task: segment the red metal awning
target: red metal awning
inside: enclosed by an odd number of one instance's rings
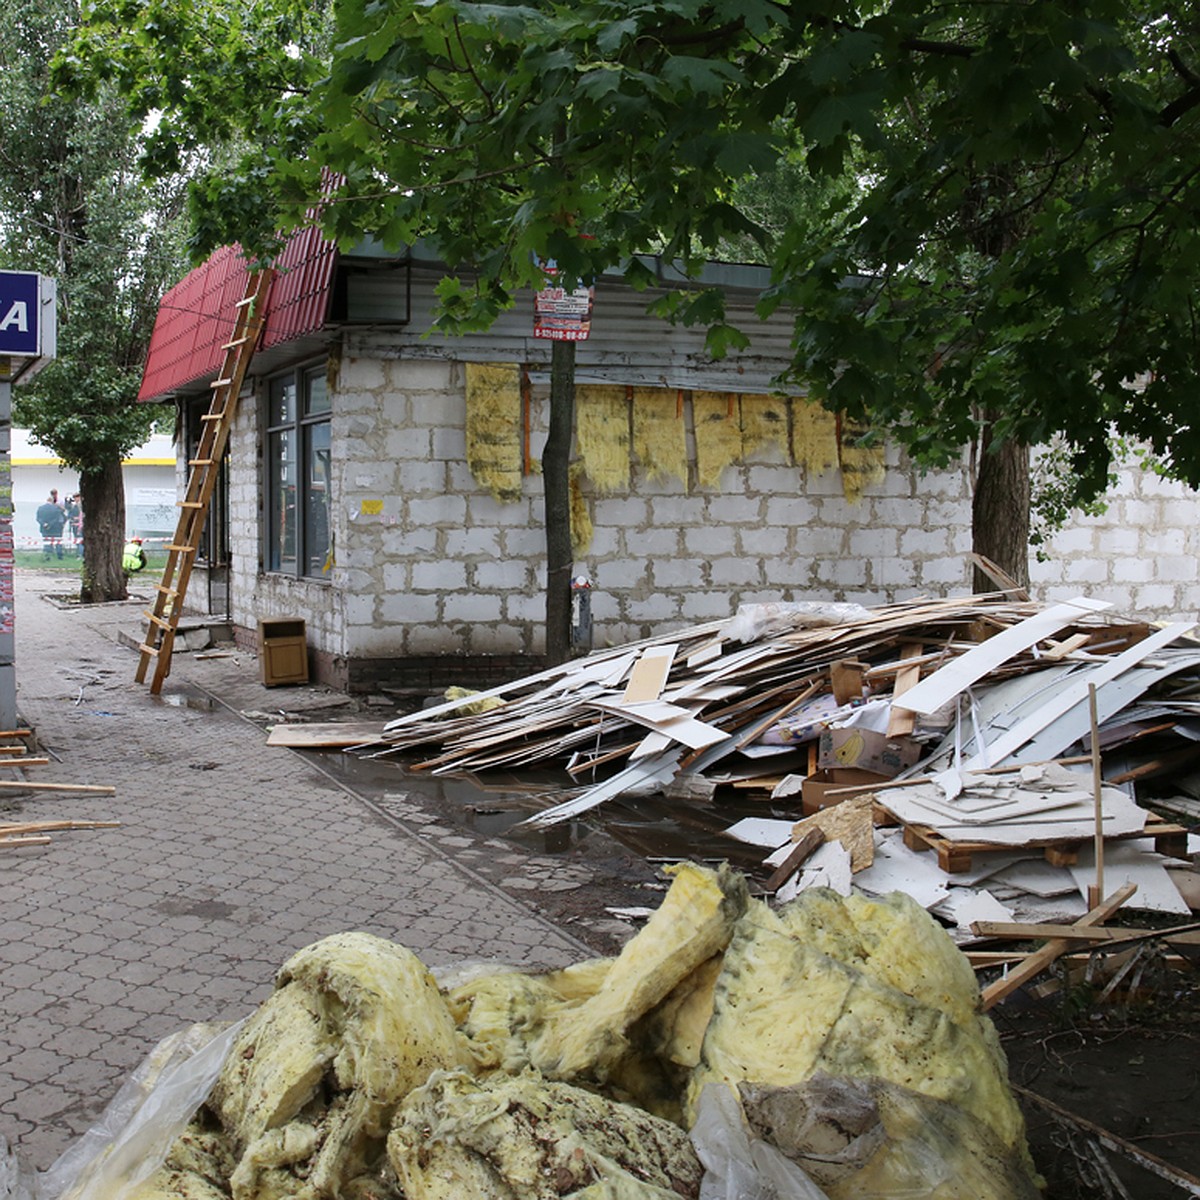
[[[215,374],[223,361],[223,345],[229,341],[236,317],[236,305],[244,293],[247,267],[238,247],[232,246],[217,250],[203,265],[193,270],[163,297],[157,314],[137,400],[155,400],[196,381]],[[327,318],[337,257],[335,245],[310,226],[293,234],[275,262],[276,275],[267,301],[266,316],[260,347],[265,350],[322,330]]]

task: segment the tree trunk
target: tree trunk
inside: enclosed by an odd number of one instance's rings
[[[990,424],[984,431],[972,507],[972,538],[974,551],[992,561],[1022,587],[1027,589],[1029,581],[1030,490],[1030,451],[1027,445],[1009,440],[999,442],[992,440]],[[977,568],[974,574],[974,589],[978,592],[996,591],[996,584]]]
[[[83,516],[84,555],[80,599],[83,604],[126,599],[128,594],[126,577],[122,568],[122,552],[126,534],[125,523],[126,518],[123,474],[119,458],[114,458],[101,467],[80,474],[80,491]]]
[[[546,626],[545,635],[547,665],[558,665],[570,657],[571,584],[573,557],[570,523],[569,471],[575,407],[575,342],[555,340],[552,344],[551,365],[549,431],[542,458],[547,556]]]

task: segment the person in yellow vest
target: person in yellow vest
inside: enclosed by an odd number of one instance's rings
[[[127,576],[146,568],[147,560],[143,547],[143,539],[135,536],[130,538],[123,548],[123,556],[122,565]]]

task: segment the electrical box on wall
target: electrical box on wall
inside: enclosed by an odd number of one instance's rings
[[[297,618],[274,618],[259,620],[259,655],[263,686],[308,683],[308,662],[305,620]]]

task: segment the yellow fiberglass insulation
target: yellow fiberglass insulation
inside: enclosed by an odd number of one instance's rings
[[[688,461],[685,424],[679,411],[678,395],[675,391],[664,389],[639,389],[635,394],[633,410],[633,427],[634,447],[647,481],[670,477],[679,479],[686,489],[688,478]]]
[[[818,401],[797,398],[792,405],[792,458],[796,465],[803,468],[810,477],[826,474],[839,466],[839,449],[836,414],[826,411]]]
[[[696,444],[697,481],[700,487],[716,489],[720,487],[722,475],[726,467],[742,461],[742,435],[739,402],[736,394],[701,391],[694,391],[692,395],[693,420]]]
[[[868,486],[882,481],[886,475],[885,448],[881,440],[870,441],[870,427],[864,424],[851,422],[849,418],[843,417],[839,436],[838,449],[843,482],[843,494],[850,503],[857,503]]]
[[[639,934],[627,944],[609,969],[598,991],[579,1005],[552,1012],[531,1050],[532,1064],[551,1077],[568,1079],[589,1075],[603,1080],[607,1070],[619,1061],[628,1047],[627,1032],[630,1026],[664,999],[700,965],[724,948],[749,900],[745,879],[724,865],[716,872],[686,862],[671,869],[674,879],[662,903]]]
[[[329,937],[295,954],[279,972],[275,991],[238,1033],[208,1099],[154,1176],[128,1193],[132,1200],[655,1200],[695,1193],[698,1170],[685,1133],[707,1082],[735,1088],[751,1128],[816,1178],[832,1199],[1031,1200],[1034,1176],[995,1030],[981,1013],[973,971],[942,929],[910,898],[897,894],[880,901],[813,888],[777,910],[749,897],[745,880],[734,871],[679,864],[660,907],[618,955],[536,975],[503,968],[441,991],[415,955],[393,943],[357,932]]]
[[[630,405],[625,386],[583,384],[576,387],[576,440],[583,467],[596,492],[602,494],[626,493],[630,487]]]
[[[822,889],[805,893],[779,914],[754,900],[738,925],[716,986],[713,1016],[705,1032],[700,1064],[693,1073],[687,1103],[693,1113],[702,1086],[709,1081],[788,1087],[819,1073],[857,1078],[877,1078],[957,1106],[989,1127],[1003,1145],[1026,1157],[1023,1120],[1008,1087],[1006,1065],[991,1022],[976,1011],[977,985],[955,966],[944,980],[922,952],[931,945],[933,920],[914,901],[890,901],[883,916],[868,915],[862,908],[878,902],[858,898],[841,918],[835,914],[841,899]],[[884,968],[878,949],[889,941],[895,958]],[[877,937],[876,924],[888,932]]]
[[[240,1032],[200,1115],[176,1146],[166,1168],[142,1192],[143,1200],[169,1197],[204,1188],[200,1180],[221,1188],[236,1200],[337,1197],[381,1155],[384,1140],[399,1102],[435,1070],[469,1063],[468,1053],[433,979],[418,958],[405,948],[363,933],[331,936],[297,953],[281,968],[275,991]],[[206,1132],[211,1122],[228,1144],[229,1166],[217,1179],[197,1168],[185,1142]]]
[[[788,401],[784,396],[756,395],[742,394],[740,403],[743,449],[743,458],[747,459],[765,447],[777,444],[786,458],[790,459],[791,450],[789,442]]]
[[[522,488],[523,442],[520,369],[516,364],[466,363],[466,449],[468,466],[474,478],[499,502],[519,500]]]
[[[403,1103],[388,1141],[388,1156],[408,1200],[557,1200],[561,1196],[584,1200],[677,1200],[698,1195],[702,1170],[687,1135],[676,1125],[570,1084],[542,1079],[534,1071],[515,1076],[497,1074],[479,1080],[464,1072],[438,1072]]]

